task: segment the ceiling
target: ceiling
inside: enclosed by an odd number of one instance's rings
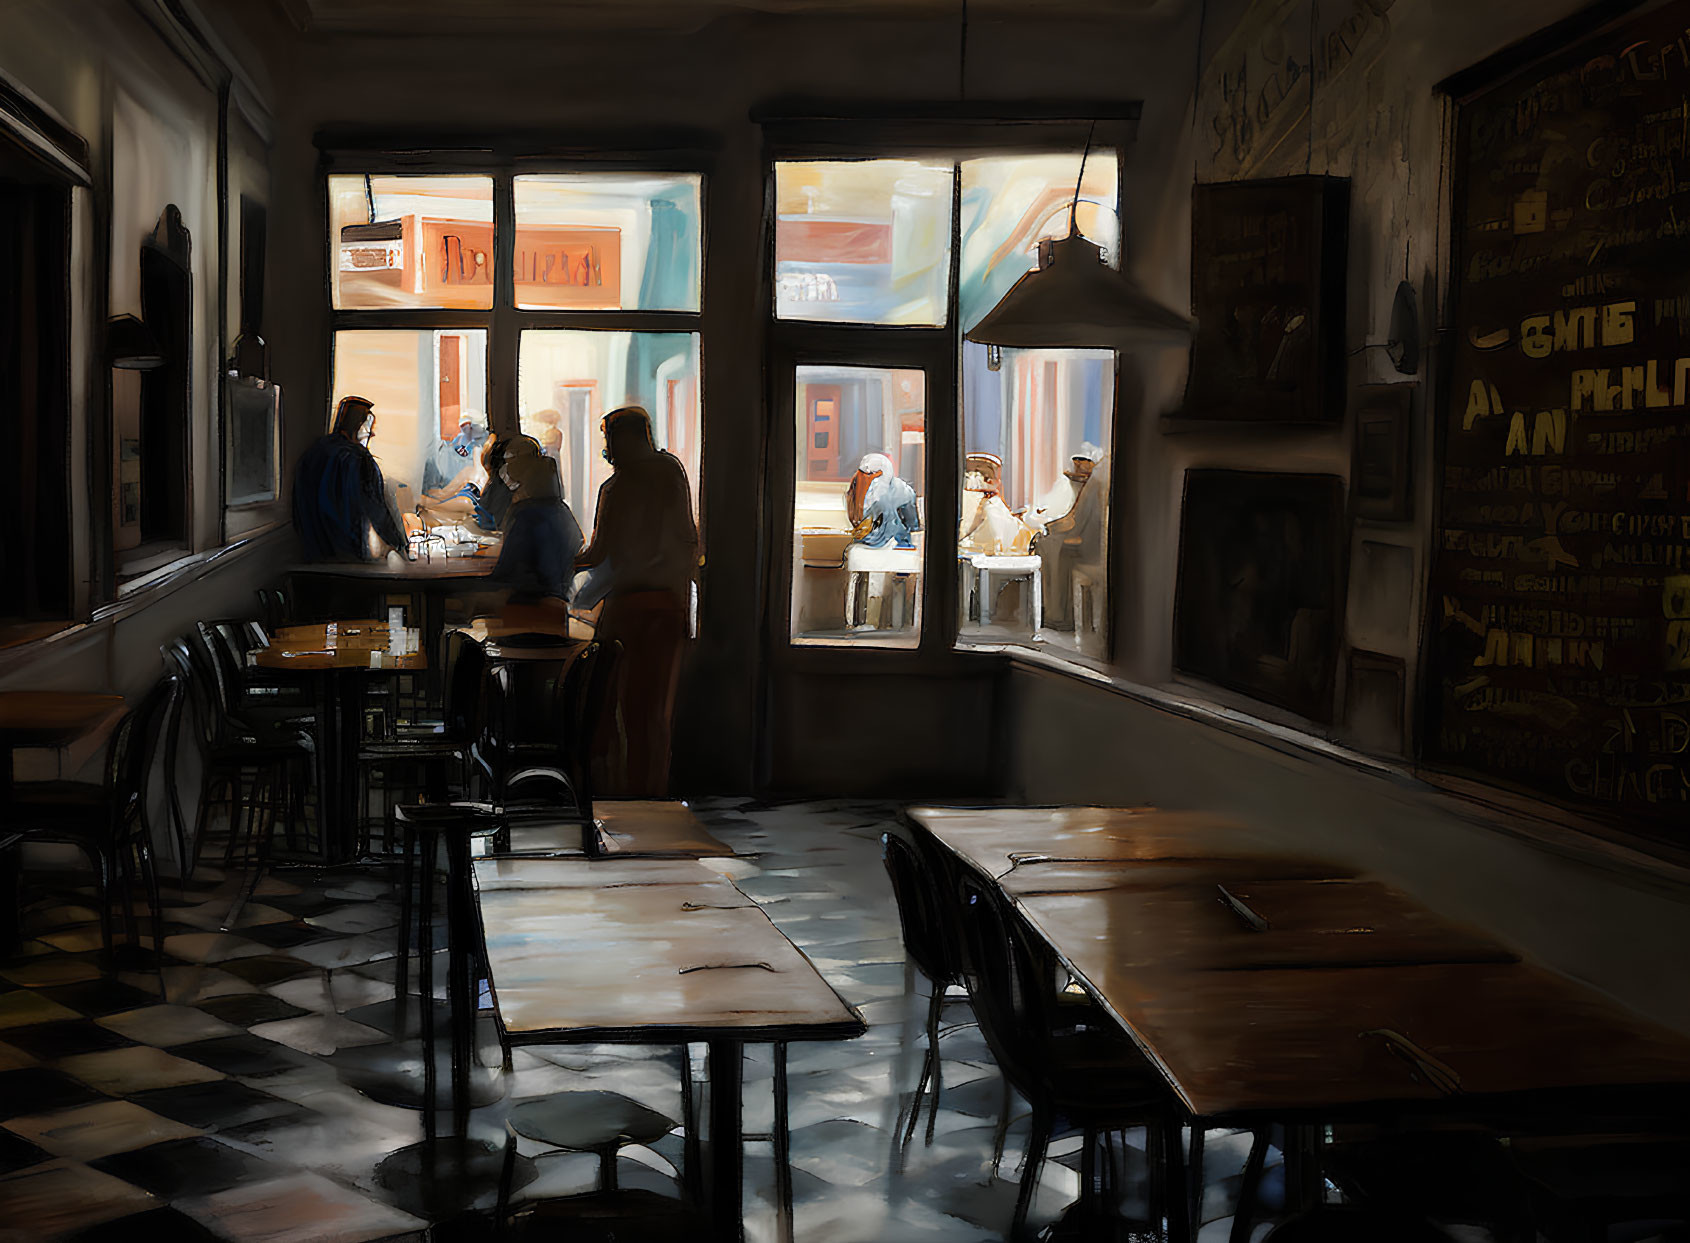
[[[970,16],[1091,16],[1139,14],[1178,7],[1182,0],[275,0],[302,32],[326,34],[373,34],[461,32],[525,29],[566,30],[572,27],[660,23],[695,27],[720,16],[738,13],[812,14],[932,17],[962,15],[965,3]]]

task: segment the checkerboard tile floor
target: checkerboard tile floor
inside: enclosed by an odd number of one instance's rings
[[[184,889],[165,884],[163,970],[152,957],[149,927],[141,950],[120,952],[115,972],[103,965],[88,891],[30,873],[28,892],[49,894],[25,909],[25,946],[0,964],[0,1239],[348,1240],[490,1237],[494,1185],[443,1186],[383,1177],[379,1163],[422,1137],[420,1113],[365,1098],[345,1082],[352,1062],[393,1049],[397,904],[392,868],[370,865],[337,869],[279,868],[265,875],[229,930],[222,927],[246,878],[204,866]],[[738,881],[871,1024],[857,1041],[792,1046],[789,1063],[796,1236],[801,1241],[931,1240],[937,1243],[1002,1238],[1013,1209],[1026,1110],[1018,1102],[1001,1175],[992,1177],[990,1156],[1003,1085],[963,1002],[947,1008],[944,1099],[930,1146],[918,1138],[898,1169],[891,1141],[900,1101],[918,1073],[926,982],[908,994],[895,906],[879,858],[879,835],[895,816],[888,806],[835,801],[770,807],[721,799],[698,810],[742,856],[730,866]],[[622,1092],[672,1116],[680,1115],[678,1052],[604,1045],[515,1051],[511,1072],[497,1076],[498,1101],[472,1114],[470,1135],[499,1147],[510,1105],[561,1090],[599,1088]],[[522,1142],[516,1203],[579,1194],[598,1176],[591,1155],[557,1153]],[[678,1132],[648,1149],[623,1150],[620,1184],[677,1196],[684,1146]],[[766,1145],[747,1146],[745,1235],[755,1243],[776,1238],[774,1167]],[[1032,1216],[1047,1223],[1077,1194],[1075,1142],[1054,1145]],[[772,1066],[764,1050],[747,1051],[745,1102],[747,1131],[770,1130]],[[1244,1152],[1221,1138],[1209,1153],[1211,1217],[1219,1217]],[[483,1060],[497,1067],[497,1049],[486,1039]],[[1224,1217],[1203,1232],[1225,1238]]]

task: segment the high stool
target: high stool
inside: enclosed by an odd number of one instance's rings
[[[618,1149],[627,1145],[651,1145],[671,1132],[676,1124],[671,1118],[616,1092],[594,1091],[563,1092],[514,1106],[506,1120],[506,1144],[495,1221],[501,1228],[508,1214],[518,1136],[566,1151],[595,1153],[599,1161],[599,1181],[592,1195],[619,1191],[616,1165]]]
[[[413,916],[420,964],[420,1093],[411,1056],[381,1046],[343,1051],[334,1058],[353,1087],[382,1103],[422,1109],[424,1141],[389,1154],[376,1168],[376,1181],[434,1217],[471,1206],[504,1175],[502,1152],[492,1144],[467,1136],[469,1110],[494,1102],[502,1092],[502,1078],[474,1063],[477,1006],[476,963],[480,958],[471,869],[471,841],[494,830],[491,818],[473,808],[423,804],[397,807],[394,820],[402,860],[401,909],[394,1017],[395,1040],[404,1048]],[[433,960],[435,868],[443,850],[446,866],[447,993],[453,1135],[438,1134],[437,1112],[441,1098],[435,1035]],[[523,1183],[534,1177],[531,1163],[524,1163]]]

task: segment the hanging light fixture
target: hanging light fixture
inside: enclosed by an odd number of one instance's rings
[[[1194,326],[1189,317],[1157,301],[1126,274],[1106,265],[1101,248],[1081,235],[1077,227],[1077,207],[1091,140],[1089,134],[1070,212],[1070,227],[1066,238],[1041,240],[1038,247],[1039,267],[1024,274],[987,315],[964,337],[976,343],[1021,348],[1123,348],[1150,344],[1175,345],[1188,341]]]

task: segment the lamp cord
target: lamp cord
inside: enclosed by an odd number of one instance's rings
[[[966,101],[966,73],[968,42],[968,0],[961,0],[961,17],[959,29],[959,101]]]
[[[1095,134],[1096,122],[1095,117],[1090,124],[1079,170],[1070,215],[1070,237],[1078,236],[1077,221],[1077,207],[1080,197],[1086,163],[1089,156],[1089,151]]]

